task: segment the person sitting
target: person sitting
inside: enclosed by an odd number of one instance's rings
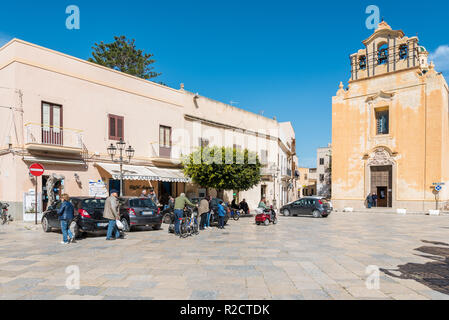
[[[244,212],[244,214],[248,215],[249,213],[249,207],[246,201],[246,199],[243,199],[240,203],[239,205],[241,210],[245,211]]]

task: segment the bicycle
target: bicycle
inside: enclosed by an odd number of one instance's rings
[[[240,209],[232,209],[231,208],[230,215],[233,219],[234,221],[238,221],[240,217],[241,213],[242,210]]]
[[[180,237],[182,238],[186,238],[186,237],[199,234],[199,225],[197,220],[192,209],[188,208],[190,209],[185,209],[183,217],[179,219],[180,221]]]

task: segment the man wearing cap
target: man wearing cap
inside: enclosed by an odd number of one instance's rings
[[[110,196],[106,199],[103,216],[104,218],[109,220],[109,223],[107,232],[107,236],[106,240],[124,239],[120,235],[120,233],[115,222],[120,219],[119,209],[118,190],[113,189]],[[114,233],[114,239],[112,236]]]

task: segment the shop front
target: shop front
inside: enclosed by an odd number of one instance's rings
[[[139,196],[143,190],[148,190],[153,189],[157,195],[160,203],[164,204],[168,203],[169,196],[176,197],[182,193],[186,193],[186,185],[191,182],[189,178],[185,177],[181,169],[164,168],[147,166],[123,165],[123,194],[126,196]],[[109,191],[113,189],[120,191],[120,167],[118,164],[104,163],[96,163],[95,165],[106,183]]]

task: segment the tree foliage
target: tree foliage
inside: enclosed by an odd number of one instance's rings
[[[239,150],[234,148],[214,147],[203,147],[187,156],[183,159],[184,169],[184,173],[191,178],[193,182],[205,188],[213,188],[217,190],[228,190],[245,191],[250,189],[259,183],[261,179],[260,171],[261,164],[256,153],[246,150]]]
[[[87,60],[89,61],[119,71],[135,76],[148,80],[161,75],[151,70],[155,69],[151,65],[156,61],[151,58],[155,55],[149,53],[145,53],[141,50],[136,48],[135,39],[129,40],[124,36],[114,37],[115,41],[111,43],[104,43],[102,40],[100,43],[96,43],[93,48],[92,57]]]

